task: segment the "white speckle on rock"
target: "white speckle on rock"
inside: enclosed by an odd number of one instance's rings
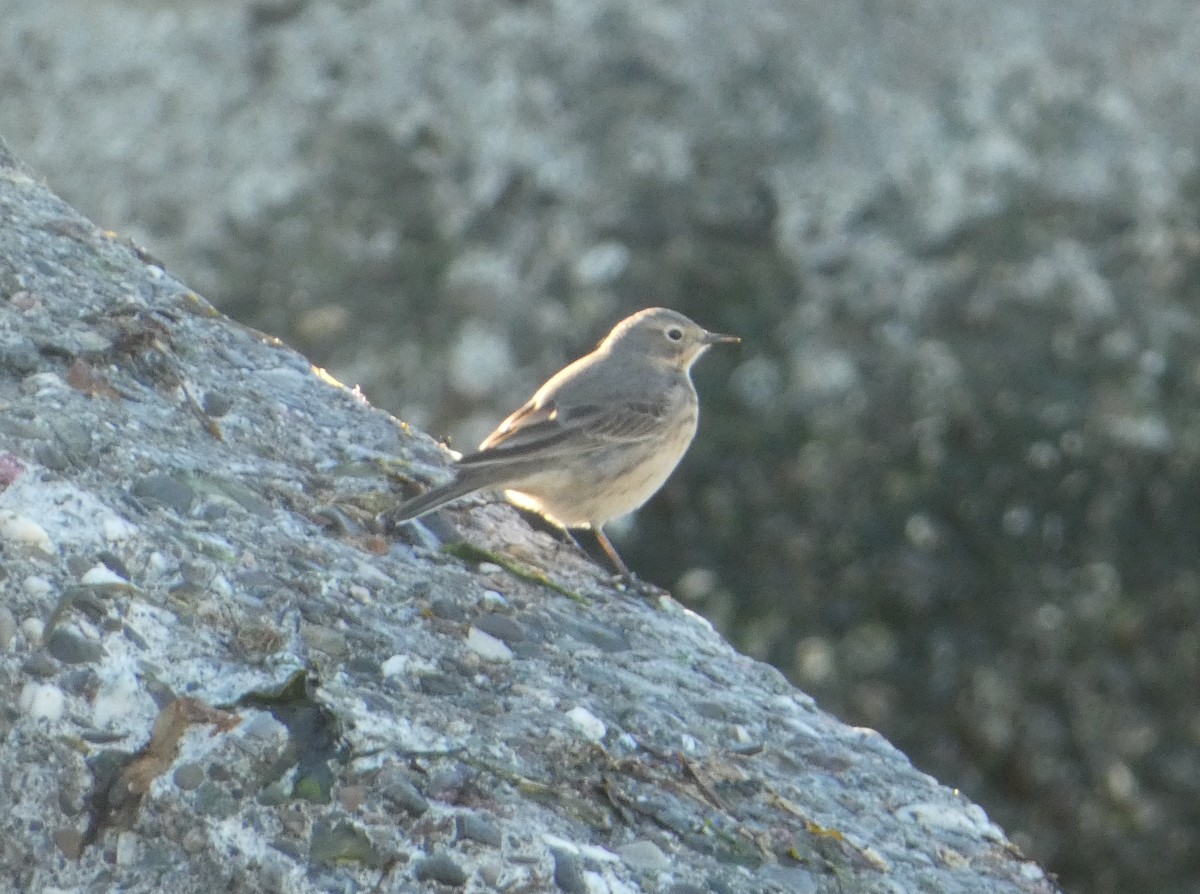
[[[53,556],[57,554],[57,549],[46,530],[38,522],[9,510],[0,510],[0,538],[25,549],[39,552],[46,556]]]
[[[480,600],[483,605],[490,607],[503,607],[508,605],[506,598],[498,591],[489,589],[484,591]]]
[[[101,729],[106,728],[127,716],[136,709],[141,693],[140,687],[131,662],[119,662],[104,669],[107,673],[102,673],[102,681],[93,701],[93,713],[92,720],[95,726]]]
[[[549,833],[542,834],[542,841],[550,850],[561,850],[573,855],[579,856],[579,846],[572,842]]]
[[[51,581],[46,578],[39,576],[32,575],[25,578],[23,582],[25,593],[29,596],[35,598],[42,598],[50,594],[53,588]]]
[[[124,866],[131,866],[136,862],[138,854],[138,835],[128,830],[124,830],[118,833],[115,858],[117,865]]]
[[[391,586],[394,582],[389,576],[369,562],[358,560],[355,564],[355,571],[357,575],[368,582],[386,586]]]
[[[62,689],[50,683],[29,682],[23,688],[19,697],[20,708],[31,717],[55,721],[61,718],[64,712],[66,699]]]
[[[580,705],[565,713],[567,717],[584,738],[597,743],[603,739],[607,731],[606,724],[585,708]]]
[[[1029,862],[1022,865],[1019,870],[1022,877],[1029,880],[1040,880],[1045,877],[1045,873],[1043,869],[1035,863]]]
[[[680,740],[681,750],[688,754],[694,754],[698,752],[700,747],[697,739],[689,734],[683,734]]]
[[[621,858],[616,854],[602,847],[588,844],[582,844],[567,840],[550,833],[543,833],[542,840],[550,850],[560,850],[579,857],[598,863],[604,863],[613,864],[621,862]]]
[[[146,571],[161,574],[168,572],[173,566],[172,561],[168,555],[160,551],[156,550],[149,555],[146,565]]]
[[[134,538],[138,533],[137,526],[116,515],[110,515],[101,521],[101,530],[104,540],[110,543],[120,543]]]
[[[930,829],[946,830],[999,841],[1003,841],[1003,833],[986,815],[977,805],[969,804],[960,805],[951,803],[929,801],[910,804],[897,809],[894,814],[901,820],[916,823]]]
[[[40,643],[44,633],[44,623],[40,618],[34,617],[28,617],[21,624],[21,629],[27,640],[32,643]]]
[[[240,725],[241,733],[249,739],[286,741],[288,733],[286,727],[266,711],[257,711]]]
[[[715,630],[711,621],[689,608],[681,606],[683,615],[690,621],[703,628],[706,632],[711,633]]]
[[[48,395],[56,391],[64,391],[68,389],[66,383],[58,374],[51,372],[38,372],[30,375],[23,379],[20,386],[23,393],[39,396]]]
[[[369,589],[359,584],[351,584],[347,589],[348,595],[355,601],[361,604],[368,604],[371,600],[371,593]]]
[[[506,662],[512,660],[513,656],[511,649],[501,640],[473,626],[469,629],[466,641],[467,647],[476,654],[488,661]]]
[[[380,666],[380,670],[383,677],[399,676],[407,673],[410,663],[410,659],[408,655],[396,654],[383,661]]]
[[[83,574],[80,580],[81,584],[92,586],[123,585],[128,585],[128,581],[118,575],[102,563],[98,563]]]
[[[661,871],[669,868],[670,862],[666,854],[653,842],[646,839],[640,839],[621,846],[616,849],[618,853],[628,865],[636,869],[651,871]]]

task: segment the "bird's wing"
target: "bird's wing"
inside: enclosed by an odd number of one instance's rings
[[[613,405],[579,404],[561,408],[552,401],[538,405],[531,401],[506,419],[481,445],[480,450],[459,460],[459,466],[483,465],[495,461],[583,454],[619,443],[634,443],[653,436],[659,431],[667,411],[665,402],[629,401]]]

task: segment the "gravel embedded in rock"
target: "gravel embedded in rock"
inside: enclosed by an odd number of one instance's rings
[[[57,675],[60,669],[59,665],[46,651],[38,650],[29,656],[22,664],[22,671],[34,677],[44,679]]]
[[[578,618],[566,619],[563,625],[563,632],[575,639],[594,646],[607,653],[618,653],[626,651],[630,648],[630,643],[624,632],[617,628],[589,622]]]
[[[86,664],[99,662],[105,653],[100,644],[61,626],[53,630],[46,642],[46,648],[50,655],[66,664]]]
[[[414,866],[414,874],[419,881],[434,881],[453,886],[461,886],[466,884],[468,875],[456,861],[448,854],[444,852],[439,852],[429,857],[418,860]]]
[[[196,789],[205,779],[204,769],[197,763],[185,763],[176,768],[173,774],[173,780],[176,786],[182,790],[188,791]]]
[[[392,774],[389,778],[380,780],[382,798],[402,811],[414,817],[419,817],[430,809],[429,801],[424,797],[412,782],[398,774]]]
[[[456,818],[456,833],[459,838],[467,839],[490,846],[499,847],[502,843],[502,832],[500,826],[490,818],[477,813],[460,813]]]
[[[167,507],[182,515],[187,514],[195,501],[195,492],[189,484],[174,476],[165,474],[156,474],[137,479],[131,489],[132,495],[145,502]]]
[[[427,673],[421,675],[418,680],[418,686],[424,694],[434,696],[457,696],[462,695],[465,689],[465,684],[461,679],[440,673]]]
[[[231,410],[233,403],[232,398],[221,392],[211,390],[205,393],[202,404],[205,413],[209,416],[215,418],[219,418],[224,416]]]
[[[619,846],[616,851],[628,865],[636,869],[647,871],[660,871],[669,868],[670,862],[667,856],[658,845],[649,840],[641,839]]]
[[[473,625],[480,630],[507,643],[514,643],[523,641],[526,637],[526,630],[519,622],[507,616],[496,613],[484,613],[474,619]]]
[[[575,855],[562,848],[555,848],[551,850],[554,862],[554,881],[558,888],[568,894],[587,894],[588,886],[581,862]]]
[[[9,609],[5,606],[0,605],[0,653],[6,652],[16,635],[18,626],[15,617]]]

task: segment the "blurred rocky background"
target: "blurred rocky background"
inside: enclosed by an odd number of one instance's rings
[[[224,0],[209,3],[6,0],[0,24],[0,133],[60,194],[98,222],[133,238],[231,315],[283,338],[399,416],[468,448],[560,364],[585,351],[624,313],[664,303],[746,343],[705,360],[696,376],[706,409],[696,446],[666,490],[616,537],[629,564],[710,615],[746,652],[769,659],[842,718],[880,729],[923,769],[967,792],[1073,892],[1194,892],[1200,884],[1200,134],[1200,7],[1184,0],[820,3],[801,0],[596,1]]]

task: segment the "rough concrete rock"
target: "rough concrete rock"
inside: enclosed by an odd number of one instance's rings
[[[0,146],[0,341],[32,344],[37,368],[0,366],[0,531],[6,608],[17,625],[0,655],[0,796],[0,886],[7,890],[246,891],[417,890],[421,879],[465,891],[546,890],[568,876],[588,891],[1054,892],[1056,888],[976,806],[917,770],[876,732],[843,726],[765,665],[739,655],[704,622],[663,593],[651,598],[614,588],[599,568],[495,504],[451,512],[460,539],[434,550],[372,535],[366,525],[402,478],[437,475],[447,456],[429,438],[395,422],[277,341],[232,322],[129,244],[91,224],[46,190]],[[491,612],[510,616],[524,632],[505,661],[487,661],[466,646],[473,620]],[[61,629],[96,647],[33,675],[24,663]],[[137,487],[153,474],[189,490],[189,500],[158,499]],[[622,858],[623,846],[652,841],[666,866]],[[202,410],[210,391],[227,398],[219,420]],[[495,832],[461,836],[465,816]],[[599,738],[578,723],[583,711],[604,727]],[[49,448],[64,461],[51,468],[40,459]]]
[[[709,360],[698,372],[705,408],[700,439],[664,493],[614,536],[633,567],[676,591],[752,654],[770,660],[841,717],[883,730],[924,768],[971,794],[1076,893],[1197,890],[1199,564],[1194,535],[1200,443],[1197,120],[1200,116],[1200,12],[1191,0],[929,0],[876,4],[775,0],[523,0],[396,0],[104,3],[81,0],[5,0],[0,38],[0,128],[62,194],[104,226],[136,238],[224,310],[299,347],[398,416],[470,446],[553,370],[637,306],[663,302],[746,339],[739,353]],[[67,424],[38,454],[45,469],[67,469],[93,433]],[[10,368],[34,372],[39,353],[20,337],[0,349]],[[144,487],[178,503],[195,489],[146,471]]]

